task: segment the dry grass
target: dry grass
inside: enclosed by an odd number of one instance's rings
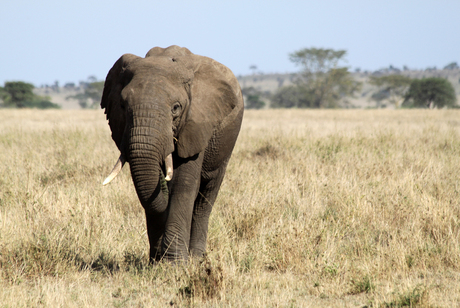
[[[314,111],[292,110],[247,111],[241,133],[217,202],[211,216],[207,258],[203,261],[174,266],[165,263],[151,268],[147,263],[148,247],[143,211],[137,200],[127,167],[109,187],[102,187],[101,183],[118,156],[102,111],[46,111],[0,110],[0,307],[155,307],[160,306],[193,307],[452,307],[460,304],[460,112],[449,110],[318,110]]]

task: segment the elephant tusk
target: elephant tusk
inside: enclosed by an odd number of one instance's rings
[[[173,165],[172,154],[170,154],[166,157],[165,161],[166,169],[166,175],[165,179],[166,181],[170,181],[172,179],[173,173]]]
[[[121,154],[118,160],[112,170],[108,177],[104,180],[103,185],[104,186],[110,183],[118,174],[122,169],[123,166],[125,162],[125,160]]]

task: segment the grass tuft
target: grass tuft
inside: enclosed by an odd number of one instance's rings
[[[352,289],[350,293],[350,294],[369,293],[373,292],[376,288],[370,276],[369,275],[365,275],[359,279],[352,279],[351,281],[352,285]]]
[[[222,267],[219,265],[213,265],[210,259],[205,257],[205,259],[191,266],[187,267],[186,276],[187,274],[186,285],[179,289],[179,294],[191,301],[196,301],[197,299],[205,302],[219,296],[224,287],[224,273]]]
[[[427,289],[419,285],[402,293],[398,293],[393,301],[383,303],[384,307],[430,307],[432,306],[428,303],[429,294]]]

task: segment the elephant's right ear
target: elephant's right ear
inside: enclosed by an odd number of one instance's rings
[[[108,73],[105,82],[100,106],[103,110],[105,107],[105,112],[112,134],[112,138],[121,152],[121,144],[126,123],[126,118],[123,110],[121,107],[121,92],[126,83],[127,76],[125,76],[124,72],[129,63],[138,58],[137,56],[130,54],[125,54],[117,60]]]

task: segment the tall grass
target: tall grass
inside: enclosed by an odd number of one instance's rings
[[[358,306],[387,307],[448,307],[460,305],[460,112],[449,110],[284,110],[246,111],[241,133],[210,220],[207,257],[185,265],[160,264],[153,267],[147,264],[148,244],[143,211],[137,199],[127,167],[107,188],[100,184],[119,156],[102,111],[60,111],[0,110],[0,307],[106,307],[152,306],[201,307],[229,306],[234,307],[343,307]]]

